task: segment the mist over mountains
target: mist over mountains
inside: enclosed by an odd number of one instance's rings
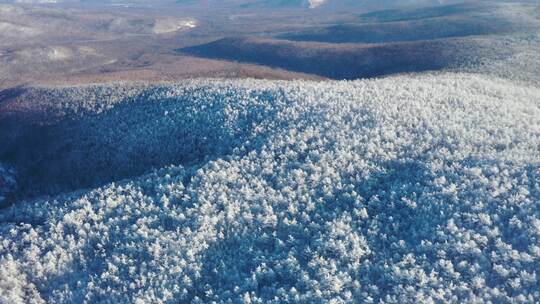
[[[463,2],[458,0],[361,0],[224,0],[226,1],[218,0],[130,0],[126,1],[110,0],[2,0],[0,3],[25,3],[43,4],[66,3],[103,4],[116,4],[120,5],[141,4],[152,5],[175,4],[181,6],[185,5],[190,6],[197,5],[206,6],[211,5],[235,7],[240,9],[245,8],[259,8],[263,7],[268,8],[321,8],[330,7],[334,8],[339,7],[363,7],[367,9],[378,9],[404,7],[419,6],[432,6]]]

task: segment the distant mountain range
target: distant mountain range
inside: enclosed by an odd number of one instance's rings
[[[130,0],[126,1],[120,0],[0,0],[0,3],[54,4],[55,3],[74,3],[78,2],[85,3],[123,4],[127,5],[132,4],[165,4],[176,3],[182,5],[188,5],[192,6],[197,4],[206,5],[215,3],[220,6],[228,6],[242,8],[292,8],[296,7],[303,8],[309,8],[340,7],[363,7],[375,9],[403,7],[420,5],[424,6],[429,5],[444,5],[452,3],[465,2],[457,0],[362,0]],[[464,1],[468,3],[474,1]]]

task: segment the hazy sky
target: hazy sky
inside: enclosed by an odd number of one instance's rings
[[[271,7],[288,6],[321,7],[328,4],[337,5],[371,6],[386,7],[417,5],[432,5],[454,3],[467,1],[451,0],[0,0],[0,2],[9,3],[52,3],[71,2],[114,3],[145,3],[149,4],[156,3],[187,3],[194,4],[198,2],[219,2],[223,4],[225,3],[233,5],[238,4],[250,4],[248,3],[267,5]]]

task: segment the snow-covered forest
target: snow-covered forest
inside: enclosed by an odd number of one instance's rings
[[[540,300],[540,89],[535,85],[489,76],[461,73],[394,76],[380,79],[336,82],[229,80],[193,80],[175,84],[149,85],[135,89],[122,85],[39,88],[39,106],[52,114],[50,140],[41,144],[42,158],[31,163],[38,176],[25,176],[23,159],[14,159],[22,169],[17,180],[19,187],[53,195],[25,200],[0,211],[0,303],[346,303],[534,303]],[[70,143],[59,145],[61,133]]]

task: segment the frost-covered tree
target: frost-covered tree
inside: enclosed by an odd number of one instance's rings
[[[126,179],[89,190],[68,192],[55,197],[20,202],[0,212],[0,302],[22,303],[37,299],[50,303],[96,302],[141,303],[462,303],[466,302],[529,303],[540,302],[540,205],[540,90],[533,86],[478,75],[449,73],[439,75],[405,76],[348,82],[196,81],[146,87],[127,99],[108,104],[101,94],[120,92],[122,87],[51,88],[51,99],[41,104],[57,114],[80,117],[62,125],[72,150],[50,149],[60,154],[41,154],[56,166],[49,178],[84,176],[105,181],[124,169]],[[62,99],[62,90],[81,96],[96,96],[91,105],[71,110],[74,104]]]

